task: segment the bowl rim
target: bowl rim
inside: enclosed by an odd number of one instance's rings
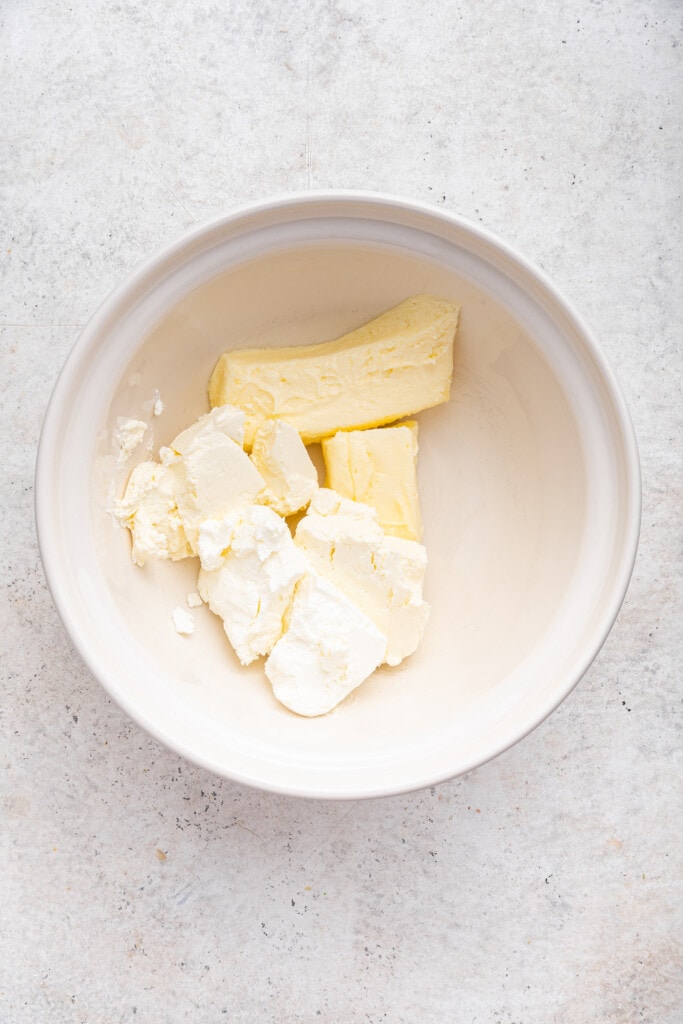
[[[346,188],[284,192],[261,200],[243,203],[182,232],[177,238],[158,249],[131,270],[103,300],[80,331],[58,375],[46,408],[37,449],[34,482],[34,510],[39,551],[48,588],[56,609],[69,638],[92,675],[130,718],[162,744],[195,764],[229,780],[277,794],[317,799],[359,799],[395,795],[415,791],[462,775],[493,760],[535,730],[564,701],[585,674],[606,641],[625,598],[637,556],[642,512],[642,487],[639,454],[633,423],[619,382],[591,330],[575,308],[544,271],[492,231],[467,218],[431,203],[382,192]],[[609,599],[605,605],[596,639],[585,651],[578,668],[540,712],[492,749],[451,771],[438,771],[407,784],[369,786],[365,790],[280,784],[277,779],[265,780],[248,772],[226,771],[159,727],[111,686],[106,672],[82,642],[66,591],[61,585],[54,526],[49,499],[56,461],[53,447],[68,395],[81,365],[97,346],[100,332],[133,290],[152,277],[163,265],[206,236],[251,217],[322,203],[367,205],[369,214],[372,208],[420,215],[451,226],[481,241],[518,266],[569,320],[587,349],[608,392],[619,430],[626,473],[624,539]]]

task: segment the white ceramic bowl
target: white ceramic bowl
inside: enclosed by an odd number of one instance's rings
[[[221,775],[269,790],[316,797],[364,797],[405,791],[455,776],[497,755],[534,728],[566,697],[599,651],[624,597],[636,552],[641,504],[636,443],[623,399],[598,347],[577,315],[543,275],[491,234],[442,210],[386,196],[353,192],[301,194],[252,205],[194,230],[138,268],[107,300],[81,334],[56,385],[45,419],[37,463],[36,509],[41,553],[52,596],[73,642],[97,679],[134,720],[177,752]],[[175,634],[169,615],[196,586],[195,560],[136,568],[130,562],[128,533],[114,525],[108,510],[136,460],[118,468],[111,433],[119,415],[152,420],[151,403],[158,388],[166,408],[150,429],[155,450],[207,408],[206,384],[217,357],[228,347],[306,343],[335,337],[418,291],[455,299],[463,305],[451,402],[420,415],[420,490],[429,563],[426,592],[433,611],[421,649],[398,668],[380,670],[333,713],[320,719],[300,719],[276,703],[260,666],[239,667],[216,618],[205,608],[196,610],[197,630],[190,639]]]

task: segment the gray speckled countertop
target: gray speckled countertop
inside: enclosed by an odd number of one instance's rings
[[[677,1024],[683,1017],[681,802],[681,212],[681,23],[676,0],[538,0],[488,3],[331,0],[196,3],[8,2],[0,10],[2,138],[0,142],[2,496],[0,1018],[2,1024],[67,1024],[201,1022],[369,1024]],[[643,533],[633,581],[620,617],[597,661],[565,704],[526,740],[487,766],[437,788],[389,800],[326,804],[266,795],[212,777],[158,745],[125,717],[87,672],[62,629],[44,582],[33,526],[33,469],[42,414],[58,371],[85,320],[114,285],[146,255],[193,224],[247,200],[289,190],[321,187],[374,188],[442,204],[503,235],[552,276],[590,322],[620,377],[639,435],[644,485]]]

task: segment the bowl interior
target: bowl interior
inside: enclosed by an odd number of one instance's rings
[[[300,235],[281,225],[278,238],[227,231],[183,250],[130,285],[93,331],[93,344],[72,376],[59,442],[70,456],[55,485],[69,626],[88,662],[110,691],[137,720],[180,752],[228,776],[270,788],[315,795],[367,795],[410,788],[468,769],[507,746],[547,714],[571,688],[603,639],[623,556],[627,525],[620,515],[627,481],[610,391],[574,323],[527,273],[503,256],[477,253],[466,232],[447,243],[408,226],[395,238],[395,225],[383,224],[375,235],[362,224],[324,231],[321,218],[309,218]],[[419,480],[428,564],[426,595],[433,611],[418,652],[396,669],[382,668],[329,716],[310,720],[297,717],[275,702],[261,665],[240,667],[217,618],[205,607],[193,610],[197,630],[189,639],[175,633],[170,614],[196,587],[197,561],[132,566],[128,533],[115,525],[109,511],[142,451],[119,467],[111,440],[119,415],[148,421],[147,446],[153,452],[208,408],[206,384],[217,357],[228,347],[309,343],[336,337],[414,293],[427,291],[450,298],[463,305],[450,403],[420,414]],[[159,418],[150,413],[157,389],[166,407]]]

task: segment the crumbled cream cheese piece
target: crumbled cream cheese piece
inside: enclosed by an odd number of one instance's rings
[[[195,622],[192,616],[186,610],[179,606],[173,611],[172,616],[174,626],[177,633],[183,635],[191,635],[195,629]]]
[[[195,592],[192,592],[187,595],[187,603],[188,607],[193,608],[199,607],[203,604],[203,600],[199,594]]]
[[[198,531],[201,524],[206,518],[218,518],[234,508],[252,504],[265,487],[264,481],[242,448],[244,432],[244,413],[240,410],[227,405],[212,409],[176,437],[168,448],[161,449],[160,456],[164,463],[179,462],[182,484],[177,493],[178,508],[192,553],[197,553]]]
[[[155,392],[154,396],[153,413],[155,417],[159,416],[163,413],[164,409],[164,404],[161,398],[158,388]]]
[[[257,427],[266,418],[282,419],[296,428],[307,445],[341,430],[380,426],[444,402],[449,399],[453,364],[453,349],[460,308],[447,300],[428,295],[416,295],[408,299],[350,333],[327,343],[283,348],[243,349],[226,352],[219,360],[209,381],[209,396],[212,407],[228,402],[245,410],[245,446],[250,450]]]
[[[291,515],[305,508],[318,487],[317,471],[296,429],[283,421],[267,420],[260,425],[255,434],[250,458],[266,482],[266,489],[259,500],[284,516]]]
[[[225,631],[242,664],[247,665],[260,656],[268,653],[282,634],[284,620],[296,585],[308,568],[307,560],[294,544],[286,522],[269,507],[252,505],[229,513],[220,519],[206,520],[199,528],[198,548],[201,564],[198,581],[198,592],[213,612],[222,618]]]
[[[178,509],[177,497],[183,483],[179,462],[164,464],[147,461],[141,463],[132,471],[123,498],[114,505],[114,513],[119,523],[132,531],[132,561],[139,566],[143,566],[149,557],[177,560],[192,555]]]
[[[118,450],[118,460],[120,464],[126,461],[141,443],[147,429],[147,424],[143,421],[130,418],[118,417],[114,434],[114,443]]]
[[[218,434],[222,434],[234,441],[239,447],[243,447],[244,439],[244,425],[245,417],[243,411],[231,405],[222,405],[199,417],[197,421],[177,435],[169,447],[177,454],[184,455],[200,438]]]
[[[265,665],[265,671],[277,700],[301,716],[317,716],[327,713],[365,680],[384,660],[388,640],[364,613],[335,586],[315,572],[308,571],[297,586],[288,619],[288,628],[273,648]]]
[[[326,470],[326,486],[342,496],[368,505],[376,510],[380,526],[389,535],[420,541],[422,531],[417,481],[418,425],[414,420],[400,425],[353,431],[341,431],[321,443]]]
[[[149,461],[140,464],[132,473],[122,500],[116,504],[114,512],[119,522],[130,529],[133,537],[133,562],[142,566],[149,557],[180,559],[196,553],[197,531],[203,519],[221,515],[234,507],[252,503],[266,485],[241,447],[243,435],[244,413],[232,407],[224,406],[207,413],[176,437],[170,446],[162,447],[159,452],[160,464]]]
[[[219,518],[235,508],[251,506],[265,488],[265,482],[243,449],[233,440],[222,432],[216,430],[199,433],[184,449],[180,461],[184,475],[183,485],[178,494],[178,508],[189,544],[193,552],[197,553],[199,529],[204,521],[211,518]]]
[[[386,536],[378,524],[375,511],[368,506],[341,497],[330,489],[321,488],[315,494],[306,513],[297,526],[295,541],[308,558],[314,570],[333,583],[368,616],[389,640],[385,660],[390,665],[397,665],[415,650],[423,634],[430,608],[421,596],[427,560],[425,548],[417,542]]]

